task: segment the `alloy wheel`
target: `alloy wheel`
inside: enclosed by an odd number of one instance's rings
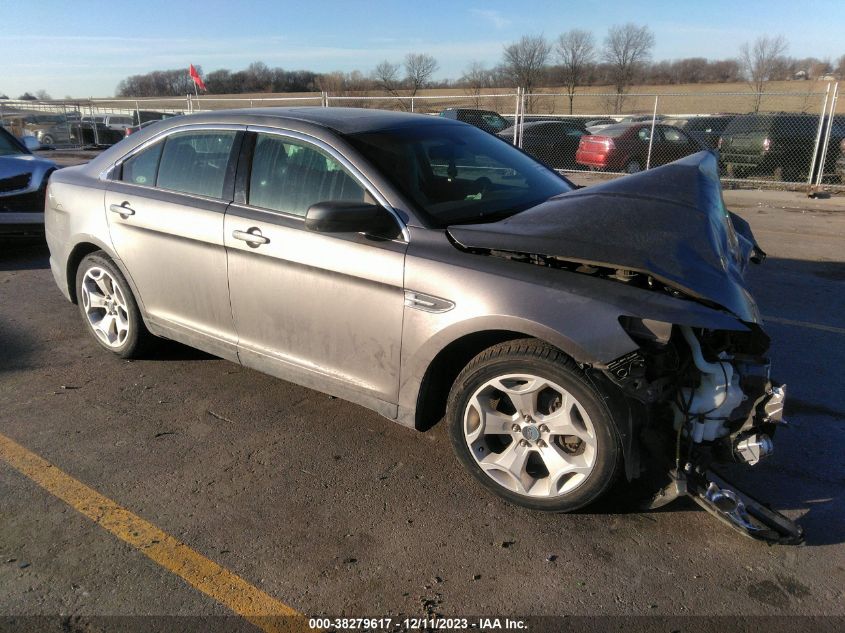
[[[571,493],[586,480],[595,467],[598,447],[595,429],[585,409],[572,394],[552,381],[530,374],[510,374],[497,377],[484,383],[471,397],[464,412],[463,421],[464,438],[474,459],[483,472],[500,486],[518,494],[536,498],[553,498]]]
[[[81,283],[81,300],[89,325],[99,340],[109,347],[118,348],[125,343],[130,331],[130,324],[129,313],[124,292],[113,276],[106,269],[99,267],[91,267],[86,272]]]

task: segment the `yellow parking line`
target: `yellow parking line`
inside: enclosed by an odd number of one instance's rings
[[[268,595],[233,573],[195,551],[183,543],[62,471],[47,461],[0,433],[0,458],[44,489],[119,538],[137,549],[159,565],[179,576],[191,585],[246,619],[267,632],[308,630],[302,614]]]

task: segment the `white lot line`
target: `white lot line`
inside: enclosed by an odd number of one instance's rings
[[[763,318],[766,321],[779,324],[812,329],[839,334],[845,334],[845,328],[796,320],[764,315]]]

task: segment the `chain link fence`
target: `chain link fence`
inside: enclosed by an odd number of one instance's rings
[[[126,135],[126,130],[168,116],[221,109],[290,106],[377,108],[453,117],[497,134],[562,173],[592,172],[614,176],[653,168],[703,149],[718,150],[723,181],[730,186],[820,187],[845,191],[845,103],[839,97],[839,84],[829,83],[824,91],[818,91],[812,83],[807,91],[757,93],[745,92],[581,93],[538,92],[526,93],[523,89],[478,91],[452,90],[439,94],[305,93],[281,97],[255,96],[195,96],[135,99],[91,99],[83,101],[0,101],[0,124],[18,136],[35,135],[42,144],[60,148],[112,145]]]

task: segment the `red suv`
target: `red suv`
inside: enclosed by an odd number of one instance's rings
[[[647,161],[651,128],[651,123],[618,124],[603,129],[600,134],[581,137],[576,156],[576,163],[596,169],[634,173],[645,169],[647,164],[654,166],[662,165],[707,148],[701,143],[674,126],[659,124],[654,126],[654,138],[651,151],[651,160]]]

